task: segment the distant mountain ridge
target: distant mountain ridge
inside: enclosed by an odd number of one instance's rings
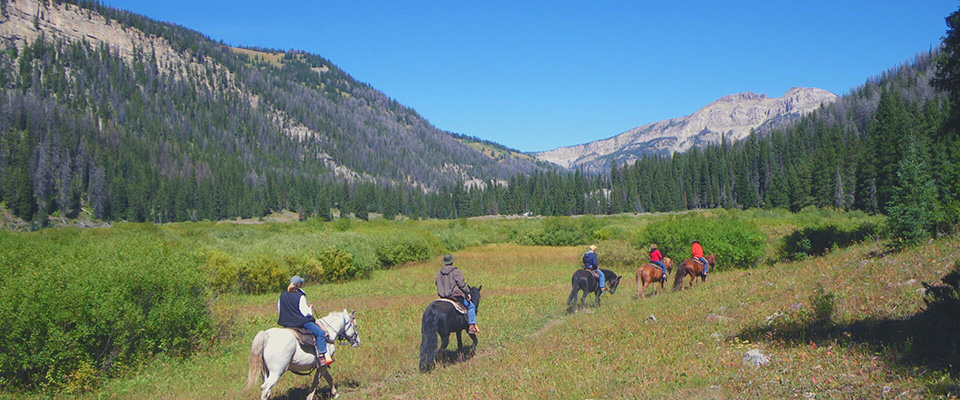
[[[631,163],[646,154],[668,154],[706,145],[719,143],[722,137],[732,140],[739,140],[748,136],[750,131],[772,122],[781,122],[799,117],[837,100],[838,96],[822,89],[794,87],[778,98],[770,98],[762,94],[747,92],[724,96],[688,116],[660,121],[641,126],[607,139],[530,154],[540,160],[551,162],[567,168],[580,168],[594,172],[604,170],[613,159],[619,163]]]

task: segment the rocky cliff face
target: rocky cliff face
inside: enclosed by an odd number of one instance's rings
[[[551,162],[567,168],[583,168],[590,171],[603,170],[612,159],[622,163],[631,163],[645,154],[664,154],[684,151],[692,147],[720,142],[724,136],[730,140],[739,140],[748,136],[751,130],[773,120],[800,116],[837,100],[838,96],[822,89],[810,88],[792,88],[783,97],[769,98],[764,95],[747,92],[725,96],[688,116],[661,121],[641,126],[608,139],[531,154],[538,159]]]

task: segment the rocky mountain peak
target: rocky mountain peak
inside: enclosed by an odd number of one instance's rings
[[[743,92],[741,93],[733,94],[721,97],[715,102],[732,103],[743,101],[758,100],[766,98],[765,94],[758,94],[751,92]]]
[[[724,137],[730,140],[739,140],[748,136],[751,131],[770,121],[801,116],[837,100],[838,96],[827,91],[815,88],[793,87],[780,97],[770,98],[763,94],[745,92],[724,96],[688,116],[660,121],[635,128],[610,138],[574,146],[562,147],[551,151],[532,153],[533,157],[569,168],[583,168],[593,171],[599,171],[606,167],[611,160],[629,164],[646,154],[666,154],[685,151],[692,147],[698,147],[720,142]]]

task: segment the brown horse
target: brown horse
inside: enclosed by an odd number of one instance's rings
[[[638,298],[645,298],[645,291],[648,285],[653,282],[658,282],[657,294],[659,295],[663,289],[665,280],[660,268],[652,263],[647,263],[640,266],[636,272],[636,277]],[[673,271],[673,259],[666,257],[661,260],[669,273]]]
[[[703,275],[703,266],[697,261],[693,259],[686,259],[680,263],[675,277],[673,289],[676,291],[682,289],[684,277],[689,276],[689,284],[688,286],[692,288],[694,280],[698,277],[700,277],[702,282],[706,280],[706,276]],[[713,253],[704,257],[712,268],[716,265],[716,257]]]

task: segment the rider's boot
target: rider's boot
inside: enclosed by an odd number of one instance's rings
[[[470,324],[468,328],[468,334],[475,334],[479,333],[479,330],[476,324]]]
[[[333,362],[332,358],[328,358],[325,354],[321,354],[317,356],[318,364],[320,366],[329,366]]]

